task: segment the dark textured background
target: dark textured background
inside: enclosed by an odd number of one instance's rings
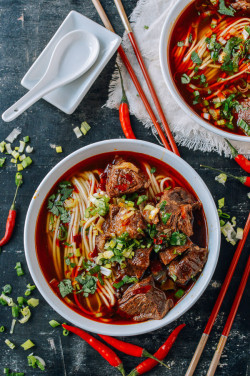
[[[30,135],[35,151],[32,156],[34,164],[23,173],[25,182],[20,190],[17,202],[18,216],[14,235],[8,245],[3,247],[0,257],[0,287],[10,282],[13,286],[13,297],[23,295],[27,283],[32,282],[25,260],[23,245],[23,230],[26,212],[35,189],[50,169],[63,158],[78,148],[100,140],[119,137],[123,137],[117,112],[102,107],[108,96],[108,86],[114,67],[114,57],[104,70],[73,115],[68,116],[42,100],[37,103],[17,120],[7,124],[0,120],[0,140],[4,139],[14,127],[19,126],[22,130],[22,136]],[[32,295],[40,299],[40,306],[33,310],[33,316],[26,325],[17,324],[13,335],[9,334],[11,315],[9,307],[0,307],[0,325],[6,325],[6,333],[0,333],[0,376],[7,365],[13,370],[25,371],[25,375],[74,376],[104,376],[118,374],[96,352],[77,337],[73,336],[63,337],[61,328],[52,329],[47,322],[53,318],[63,323],[63,318],[56,314],[40,295],[37,290]],[[0,0],[0,49],[1,57],[0,80],[0,109],[1,113],[27,91],[20,84],[20,80],[50,39],[70,10],[74,9],[100,23],[99,18],[90,0]],[[178,321],[153,333],[127,339],[131,342],[142,345],[152,352],[156,350],[175,326],[183,321],[187,324],[167,358],[171,371],[158,367],[149,374],[155,376],[159,375],[180,376],[184,375],[218,294],[220,284],[224,279],[235,249],[223,239],[219,261],[211,283],[199,301]],[[201,163],[218,167],[239,175],[241,171],[234,161],[226,159],[214,153],[203,153],[180,148],[181,156],[202,176],[216,201],[223,196],[227,199],[225,211],[237,217],[237,224],[243,228],[249,211],[250,201],[246,196],[250,190],[234,181],[228,181],[225,187],[214,180],[215,175],[200,168]],[[235,375],[242,376],[249,375],[249,286],[245,292],[227,344],[216,375],[221,376]],[[205,375],[230,308],[246,262],[250,244],[249,238],[244,250],[214,328],[195,375]],[[4,234],[5,222],[14,192],[15,167],[9,163],[0,172],[1,211],[0,234]],[[29,338],[37,344],[33,351],[46,360],[47,365],[46,372],[27,368],[26,352],[18,346],[15,350],[10,350],[3,342],[7,338],[19,345]],[[119,35],[124,31],[112,0],[106,0],[102,2]],[[149,130],[145,130],[136,119],[132,118],[133,127],[138,138],[157,143]],[[88,121],[92,128],[86,137],[77,140],[71,128],[80,124],[84,120]],[[138,363],[138,359],[119,354],[123,360],[127,371],[131,370]],[[21,261],[25,270],[25,276],[17,278],[14,268],[17,261]],[[58,154],[50,148],[49,143],[63,145],[63,154]],[[126,0],[125,7],[129,14],[137,3],[132,0]],[[23,15],[24,21],[17,20]]]

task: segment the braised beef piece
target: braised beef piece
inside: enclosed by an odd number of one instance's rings
[[[239,121],[241,119],[245,121],[249,126],[250,124],[250,98],[249,98],[240,102],[242,109],[239,110],[238,117]]]
[[[176,283],[184,285],[193,277],[194,277],[201,271],[207,260],[208,254],[208,250],[204,248],[201,248],[196,245],[192,245],[181,259],[172,261],[169,267],[168,272],[170,277],[175,280]]]
[[[150,264],[150,255],[152,251],[152,247],[148,248],[137,249],[133,258],[126,261],[127,267],[123,270],[125,270],[125,274],[129,276],[134,276],[138,278],[138,279],[142,278],[143,275],[149,266]]]
[[[250,0],[235,0],[235,2],[231,4],[232,7],[237,10],[246,10],[250,11]]]
[[[163,265],[167,265],[177,257],[184,253],[187,249],[189,249],[192,244],[194,244],[189,240],[191,239],[187,239],[186,244],[181,246],[171,246],[169,247],[165,250],[160,252],[159,254],[160,260],[165,264]]]
[[[125,160],[121,158],[117,158],[114,164],[107,169],[106,193],[111,197],[123,196],[121,195],[137,192],[148,187],[150,183],[149,181],[139,168],[132,163]]]
[[[146,228],[146,224],[144,223],[143,218],[139,210],[134,210],[131,216],[127,217],[129,211],[116,205],[110,205],[109,215],[103,224],[102,227],[103,234],[98,235],[96,239],[96,246],[99,251],[103,251],[104,247],[106,241],[114,235],[118,237],[127,232],[130,238],[133,239],[142,237],[142,231]]]
[[[122,298],[118,301],[120,313],[130,317],[135,321],[144,321],[150,319],[156,319],[158,320],[163,318],[169,310],[173,307],[173,303],[172,299],[167,299],[165,293],[156,287],[155,286],[152,276],[150,276],[133,285],[126,290]]]
[[[192,195],[183,188],[179,187],[169,190],[165,191],[162,196],[159,204],[156,205],[160,208],[160,215],[163,228],[172,230],[171,232],[181,231],[189,237],[193,235],[193,210],[199,209],[201,207],[201,203],[197,202]],[[164,222],[164,217],[166,213],[171,214],[169,218],[165,224]]]

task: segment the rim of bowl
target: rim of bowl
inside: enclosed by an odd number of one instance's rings
[[[164,23],[161,34],[160,39],[159,48],[160,64],[162,73],[166,84],[170,92],[178,104],[184,111],[189,117],[201,126],[210,131],[224,138],[228,138],[232,140],[246,142],[250,142],[250,137],[226,132],[212,125],[204,120],[197,114],[193,110],[186,102],[179,92],[174,83],[170,69],[168,55],[168,50],[170,38],[174,26],[181,13],[193,0],[177,0],[176,4],[172,8],[169,13]]]
[[[216,207],[211,194],[204,182],[195,170],[186,162],[178,156],[160,146],[141,140],[112,139],[95,143],[81,148],[67,156],[54,167],[44,178],[36,190],[31,200],[26,217],[24,231],[24,245],[27,264],[32,277],[40,293],[53,309],[68,321],[81,328],[92,332],[106,335],[119,336],[130,336],[142,334],[158,329],[169,324],[177,319],[193,306],[203,293],[207,287],[212,277],[217,264],[220,248],[220,231],[219,220]],[[41,206],[49,191],[62,175],[79,162],[92,156],[101,154],[113,151],[131,151],[152,156],[168,164],[182,175],[190,184],[202,202],[208,227],[209,255],[208,260],[199,278],[193,287],[183,300],[179,303],[161,320],[150,320],[145,322],[125,325],[100,323],[100,322],[88,319],[75,312],[59,299],[50,287],[43,274],[38,261],[35,242],[35,234],[37,217],[40,211]]]

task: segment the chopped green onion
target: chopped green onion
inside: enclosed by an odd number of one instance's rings
[[[147,30],[149,29],[149,26],[145,25],[144,24],[144,29]]]
[[[65,329],[63,331],[63,335],[66,336],[70,335],[69,334],[69,331]],[[66,326],[66,323],[62,323],[65,324]]]
[[[215,177],[215,180],[224,185],[225,185],[225,184],[227,180],[227,175],[224,173],[223,173],[219,174],[219,175]]]
[[[29,319],[31,315],[31,314],[30,310],[28,306],[24,307],[21,311],[21,312],[23,316],[24,317],[20,320],[18,321],[22,324],[26,323]]]
[[[39,304],[39,299],[31,298],[27,301],[27,302],[29,306],[33,307],[34,308],[38,306]]]
[[[62,153],[62,147],[61,146],[57,146],[56,149],[57,154],[58,153]]]
[[[238,227],[236,231],[237,231],[236,234],[236,238],[238,239],[242,239],[243,237],[243,229]]]
[[[3,167],[4,163],[5,163],[6,157],[2,157],[4,158],[0,158],[0,167]]]
[[[10,294],[12,290],[12,286],[10,284],[6,284],[3,288],[4,295],[5,294]]]
[[[183,296],[185,293],[185,291],[181,289],[179,289],[175,294],[174,296],[178,299],[180,299],[182,296],[183,298]]]
[[[36,345],[29,339],[26,341],[22,344],[21,343],[21,348],[22,346],[24,350],[27,350]]]
[[[50,326],[54,328],[61,325],[60,323],[55,320],[50,320],[49,322]]]
[[[14,349],[15,348],[15,344],[10,341],[11,340],[6,339],[5,342],[7,346],[11,349]]]
[[[41,369],[41,370],[45,370],[45,363],[43,359],[37,356],[35,356],[32,354],[31,353],[28,357],[27,355],[28,365],[34,368],[38,368],[37,367]]]
[[[18,150],[20,154],[24,151],[25,145],[26,145],[24,141],[21,140],[19,141],[20,145]]]
[[[28,156],[21,162],[21,164],[24,169],[28,167],[33,162],[31,158]]]
[[[30,137],[29,136],[25,136],[24,138],[23,136],[23,141],[26,143],[30,141]]]
[[[243,131],[246,135],[250,136],[250,125],[248,125],[248,123],[242,119],[240,119],[237,124]]]
[[[12,306],[12,317],[17,318],[19,316],[19,312],[20,308],[16,305]]]
[[[17,164],[17,169],[18,171],[22,171],[23,169],[23,168],[22,164]]]
[[[139,196],[137,201],[137,205],[139,205],[145,201],[146,201],[148,200],[148,196],[146,195],[143,195]]]
[[[11,156],[12,152],[12,151],[10,143],[6,143],[8,144],[5,144],[5,146],[7,154],[10,154]]]
[[[37,287],[34,285],[28,284],[27,286],[27,290],[25,292],[25,296],[29,296],[31,294],[31,290],[32,291]]]
[[[21,297],[17,297],[17,301],[19,306],[22,306],[27,303],[27,300],[25,298]]]
[[[190,78],[187,74],[183,74],[181,77],[181,82],[182,84],[186,84],[190,83],[191,79]]]
[[[177,279],[177,276],[173,274],[169,276],[173,279],[174,283]]]
[[[250,191],[248,194],[247,192],[247,196],[250,200]]]
[[[6,142],[4,141],[3,140],[0,144],[0,152],[2,152],[3,153],[5,149]]]
[[[17,276],[21,276],[24,275],[24,271],[23,270],[20,262],[17,262],[15,267],[17,275]],[[18,172],[16,175],[17,177]]]
[[[1,333],[5,331],[5,327],[3,325],[2,327],[1,325],[0,330]]]
[[[86,121],[82,123],[81,126],[81,131],[85,136],[87,133],[91,128],[87,122]]]
[[[222,198],[218,200],[218,205],[219,209],[223,208],[225,204],[225,198]]]
[[[0,297],[0,303],[3,305],[14,306],[14,304],[13,299],[7,296],[3,293],[2,293]]]
[[[13,334],[15,325],[17,320],[16,319],[12,319],[11,329],[10,330],[10,334]]]
[[[25,150],[27,154],[28,153],[32,153],[33,149],[33,147],[32,147],[29,145],[28,145]]]
[[[156,171],[156,167],[152,167],[150,170],[150,173],[154,174]]]

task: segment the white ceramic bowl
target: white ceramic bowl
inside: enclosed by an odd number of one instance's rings
[[[50,171],[43,180],[37,189],[31,201],[28,211],[25,224],[24,235],[25,254],[29,269],[33,279],[40,292],[48,303],[61,315],[69,322],[71,322],[77,326],[92,332],[97,333],[115,336],[128,336],[146,333],[164,326],[175,320],[188,310],[200,297],[210,282],[216,266],[219,254],[220,244],[220,227],[216,207],[212,197],[208,189],[203,181],[195,171],[183,160],[171,152],[159,146],[144,141],[138,140],[115,139],[99,142],[82,148],[76,151],[65,158]],[[179,172],[189,183],[193,188],[203,205],[208,228],[209,250],[208,260],[202,273],[194,286],[184,299],[178,304],[161,320],[155,320],[129,325],[115,325],[102,323],[90,320],[80,315],[72,310],[61,301],[54,293],[45,279],[39,265],[36,252],[35,235],[36,223],[40,208],[49,191],[62,175],[72,167],[82,161],[93,156],[112,151],[132,151],[152,156],[168,164]]]
[[[179,92],[178,88],[174,82],[170,69],[170,65],[169,46],[172,31],[175,26],[176,22],[183,11],[187,6],[193,2],[193,0],[177,0],[175,4],[171,9],[164,23],[161,35],[159,48],[160,60],[161,68],[164,79],[170,92],[176,101],[179,105],[186,113],[189,116],[197,123],[206,129],[215,133],[225,138],[240,141],[250,142],[250,137],[241,135],[239,135],[224,131],[212,125],[208,122],[203,119],[189,106]]]

